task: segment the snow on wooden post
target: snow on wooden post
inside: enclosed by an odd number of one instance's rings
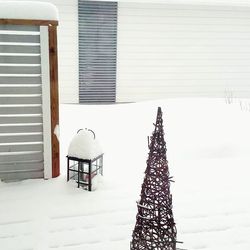
[[[140,201],[137,203],[138,209],[135,226],[132,237],[133,237],[130,247],[131,250],[147,250],[151,249],[164,250],[176,250],[176,238],[177,232],[173,216],[172,207],[172,196],[170,193],[170,184],[171,178],[169,175],[168,163],[166,157],[166,145],[164,137],[162,114],[160,106],[158,109],[154,132],[150,139],[149,150],[149,154],[147,162],[147,168],[146,168],[144,181],[142,185]]]
[[[29,150],[33,153],[29,154],[24,152],[21,159],[23,163],[18,169],[17,167],[20,163],[15,155],[15,149],[20,154],[21,148],[14,145],[5,147],[6,152],[11,153],[16,161],[13,165],[9,165],[6,171],[6,165],[2,166],[5,172],[1,171],[1,161],[0,164],[0,179],[16,179],[37,178],[41,177],[48,178],[56,177],[60,174],[58,130],[59,126],[58,75],[57,42],[58,10],[53,4],[43,2],[27,1],[7,1],[1,2],[0,15],[0,63],[8,63],[9,71],[5,65],[6,73],[13,72],[10,76],[5,74],[2,78],[0,73],[0,87],[4,87],[8,85],[8,92],[5,91],[12,99],[3,98],[0,102],[0,109],[4,109],[4,105],[11,104],[13,109],[10,114],[22,114],[27,115],[27,119],[24,117],[13,120],[18,126],[18,131],[11,130],[9,133],[16,133],[20,131],[28,132],[24,135],[31,140],[25,139],[25,146],[21,149],[24,151]],[[28,126],[21,127],[20,122],[29,124],[30,130]],[[18,64],[17,70],[10,64]],[[24,106],[23,110],[18,109],[18,105]],[[32,138],[28,137],[33,130]],[[14,88],[18,85],[19,92]],[[29,166],[26,170],[24,166]]]

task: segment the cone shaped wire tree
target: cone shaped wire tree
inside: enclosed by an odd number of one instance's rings
[[[140,201],[137,202],[138,210],[135,227],[132,236],[132,241],[130,245],[130,250],[176,250],[176,240],[177,232],[173,216],[172,207],[172,196],[170,193],[170,184],[171,178],[169,174],[168,164],[166,156],[166,143],[164,139],[163,121],[161,108],[159,107],[158,109],[156,122],[154,131],[150,139],[149,148],[149,152],[145,174],[144,181],[142,185]]]

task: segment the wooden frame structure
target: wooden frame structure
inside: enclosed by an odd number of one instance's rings
[[[59,125],[59,112],[58,79],[58,68],[57,45],[57,32],[58,20],[40,20],[18,19],[0,19],[0,25],[21,25],[44,26],[48,26],[48,30],[49,60],[49,67],[50,89],[50,105],[51,139],[51,157],[52,173],[48,175],[49,176],[44,178],[56,177],[59,176],[60,172],[59,149],[59,142],[55,131]]]

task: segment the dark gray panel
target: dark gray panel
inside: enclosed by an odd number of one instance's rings
[[[0,79],[0,84],[41,84],[41,76],[39,75],[37,76],[1,76]]]
[[[40,32],[40,28],[39,26],[23,25],[0,25],[0,30],[11,31],[25,31],[36,32]]]
[[[3,143],[11,143],[28,142],[41,142],[43,141],[43,137],[42,133],[38,133],[30,134],[21,133],[19,134],[4,134],[0,135],[0,142]]]
[[[42,92],[42,87],[40,86],[31,86],[33,85],[28,86],[24,85],[25,86],[16,87],[14,84],[13,88],[10,84],[10,87],[5,85],[4,86],[0,84],[0,92],[1,96],[3,94],[41,94]]]
[[[1,172],[0,170],[0,179],[3,181],[13,181],[20,180],[31,179],[44,178],[44,171],[42,166],[40,169],[31,169],[23,170],[22,167],[28,165],[26,164],[20,164],[16,165],[15,163],[15,166],[20,166],[21,171],[15,171],[7,172],[9,171]],[[34,167],[34,163],[30,163],[33,165]],[[40,164],[43,166],[43,163]],[[0,164],[0,168],[1,170],[1,166]]]
[[[5,63],[22,64],[40,64],[41,61],[40,56],[41,55],[37,56],[5,56],[1,55],[0,58],[0,63]]]
[[[0,42],[4,42],[9,43],[9,42],[14,43],[40,43],[40,36],[38,35],[23,35],[7,34],[0,34]]]
[[[0,115],[3,114],[35,114],[42,114],[42,107],[40,106],[0,106]],[[1,87],[0,89],[1,91]]]
[[[16,152],[33,151],[43,151],[43,145],[41,142],[40,144],[36,143],[31,143],[27,144],[0,144],[0,152]]]
[[[87,1],[79,0],[78,4],[79,24],[79,97],[80,103],[103,102],[115,102],[116,92],[116,61],[117,39],[117,3],[115,2]]]
[[[13,126],[7,125],[9,126],[0,126],[0,133],[23,133],[28,132],[26,133],[35,132],[43,132],[43,128],[42,124],[34,124],[30,125],[17,125]],[[0,152],[2,152],[1,149],[0,147]]]
[[[33,65],[27,66],[13,66],[9,65],[11,66],[0,66],[0,74],[40,74],[41,72],[41,67],[39,66],[31,66]]]
[[[5,163],[7,164],[0,164],[0,175],[4,173],[12,173],[19,172],[36,171],[41,171],[43,167],[43,162],[41,161],[36,162],[32,161],[30,162],[21,163],[17,163],[13,166],[12,164]]]
[[[0,53],[25,53],[23,54],[28,53],[28,54],[31,53],[40,53],[40,46],[30,46],[14,45],[0,45]]]
[[[6,153],[6,155],[1,155],[0,158],[0,162],[1,164],[14,163],[19,163],[23,162],[36,161],[36,162],[44,160],[43,159],[43,153],[41,152],[19,152],[15,153]]]
[[[1,116],[0,119],[0,124],[18,124],[23,123],[21,124],[26,123],[42,123],[42,116],[15,116],[11,117],[7,116]]]
[[[5,95],[7,96],[0,96],[0,105],[21,104],[41,104],[42,102],[42,97],[39,95],[34,95],[21,96],[23,95],[15,96],[9,96]]]

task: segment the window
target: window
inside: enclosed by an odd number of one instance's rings
[[[117,40],[117,3],[115,2],[87,1],[79,0],[78,5],[79,27],[79,103],[108,103],[115,102],[116,98],[116,62]]]

